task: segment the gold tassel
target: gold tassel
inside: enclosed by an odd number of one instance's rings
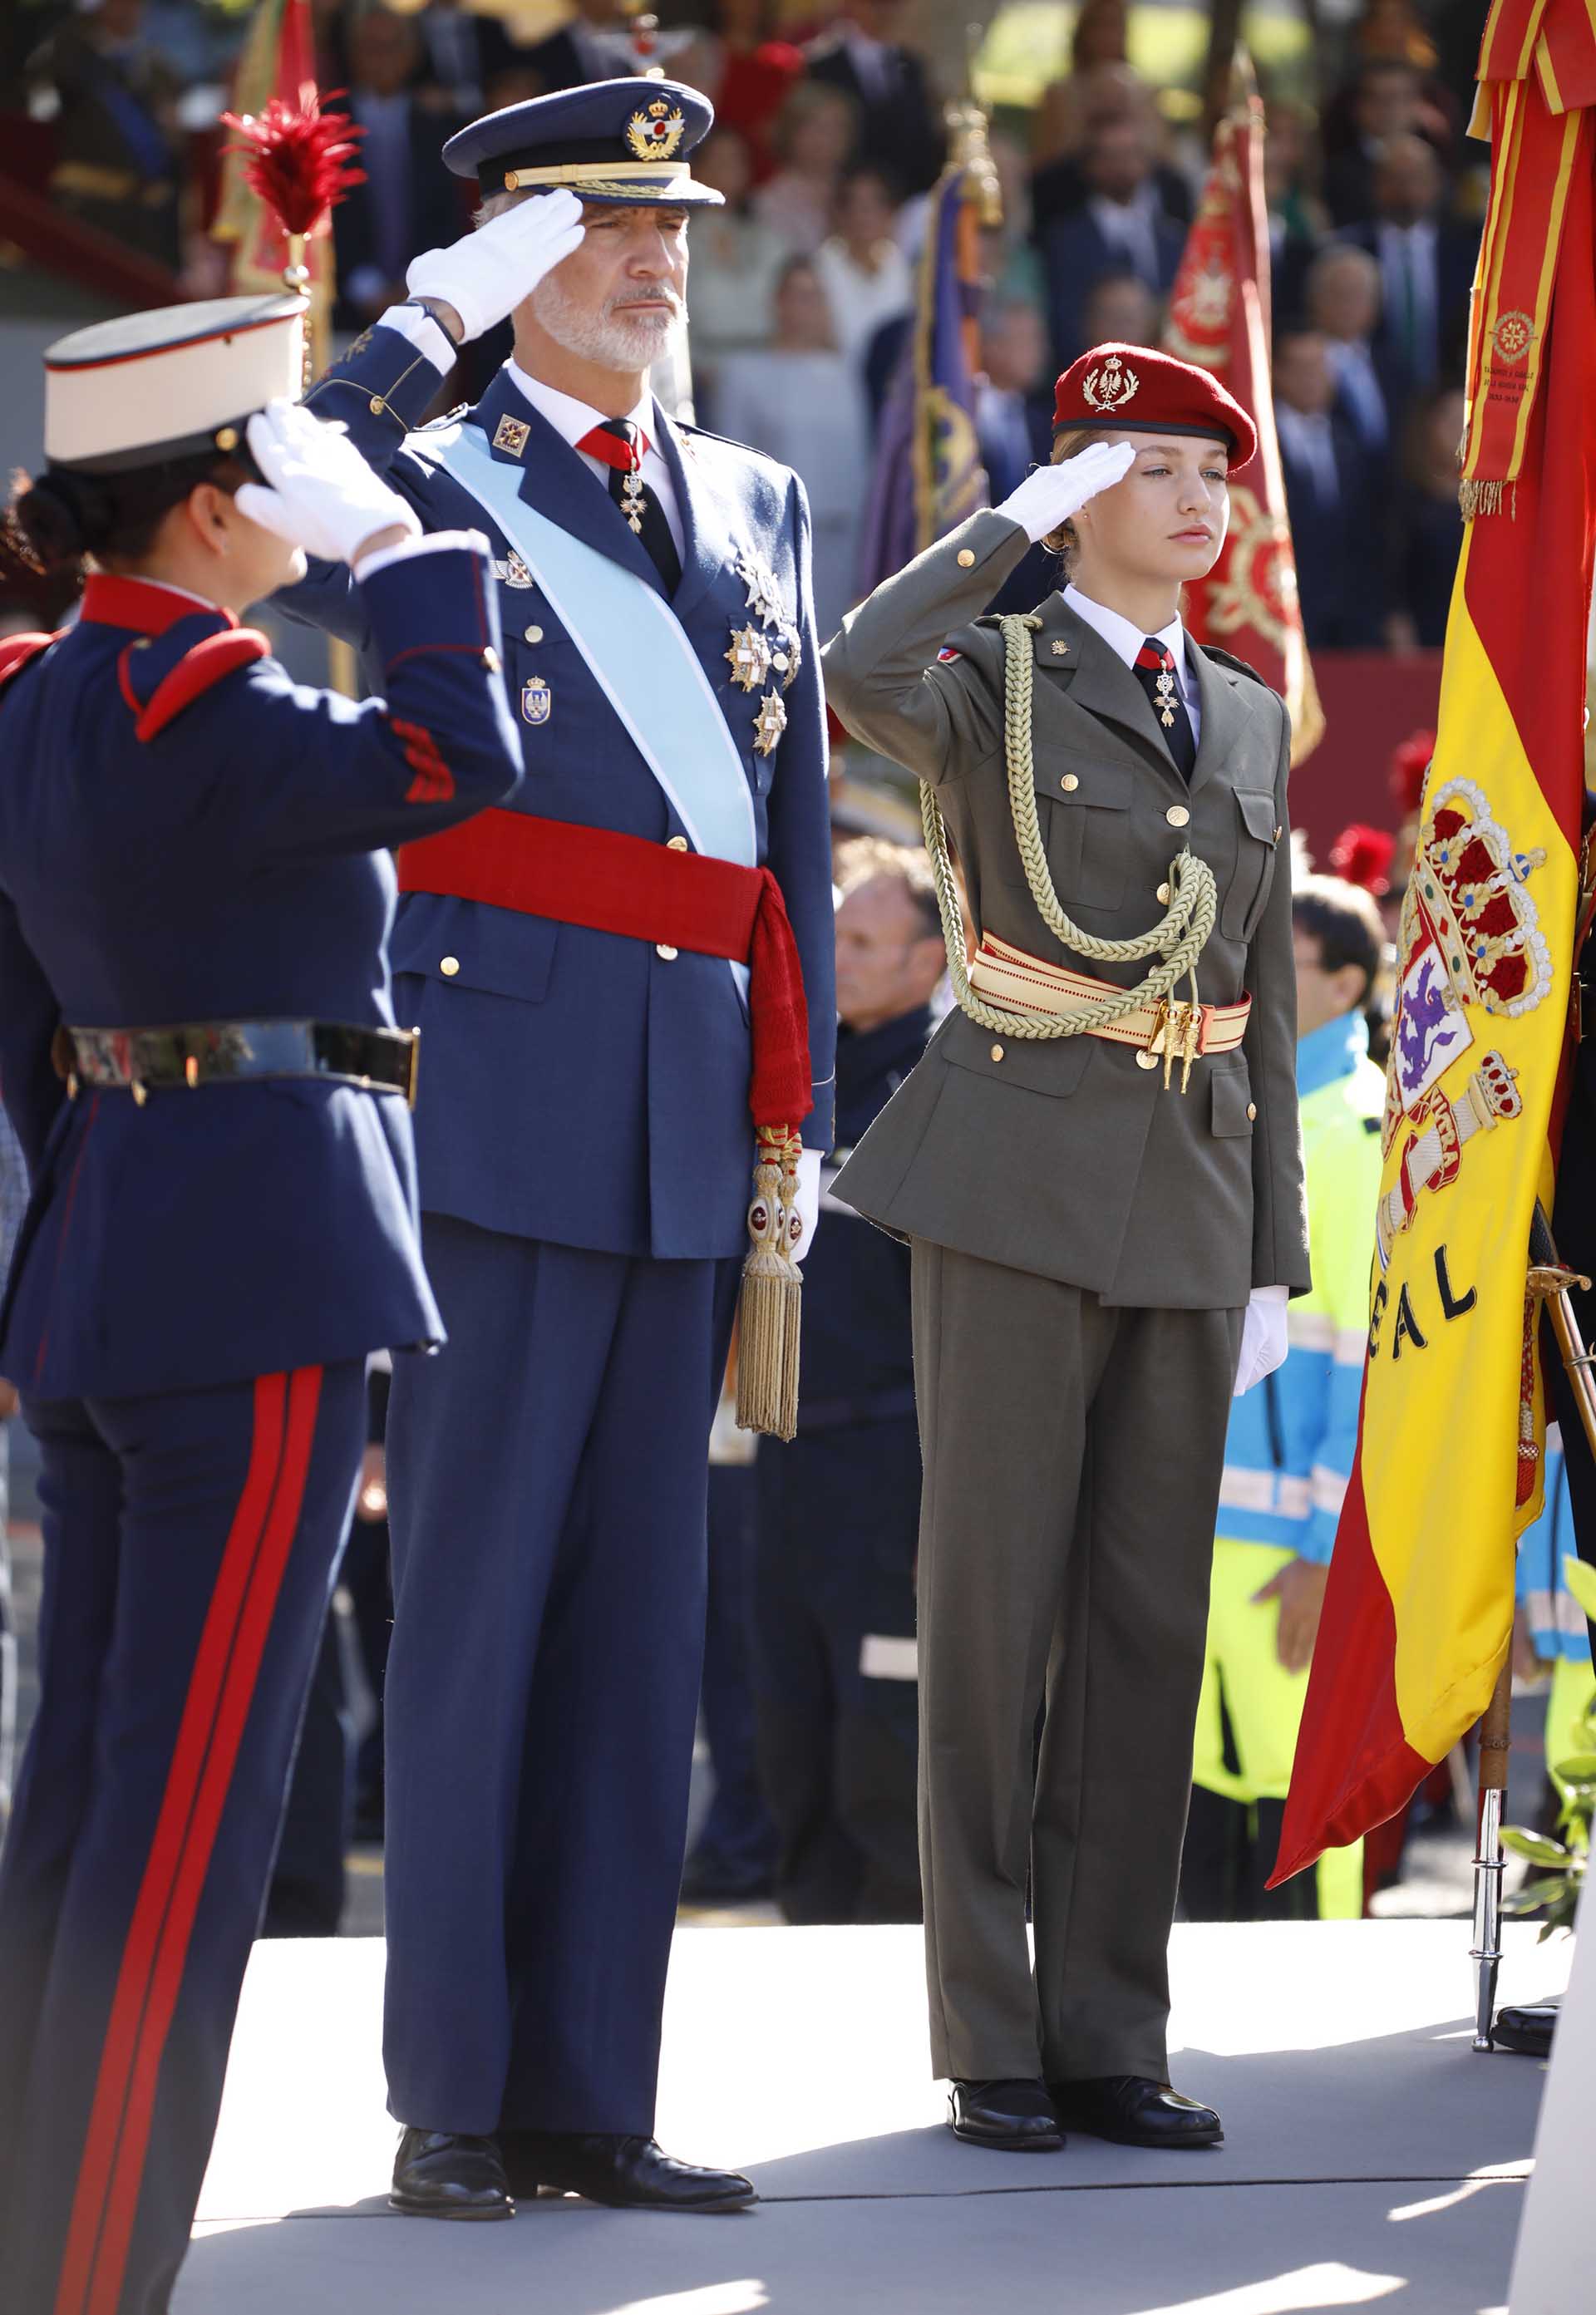
[[[1463,520],[1471,522],[1477,515],[1493,516],[1501,513],[1505,483],[1500,479],[1481,479],[1468,478],[1459,484],[1459,504]],[[1516,515],[1516,492],[1510,500],[1510,512]]]
[[[737,1424],[740,1427],[787,1441],[795,1436],[798,1397],[802,1273],[789,1252],[797,1187],[797,1163],[802,1140],[784,1128],[758,1129],[753,1195],[747,1216],[751,1245],[742,1273],[738,1326]]]

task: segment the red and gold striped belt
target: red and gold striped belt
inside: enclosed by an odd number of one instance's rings
[[[1088,1022],[1080,1033],[1135,1048],[1143,1067],[1235,1051],[1242,1043],[1253,1000],[1247,996],[1233,1005],[1188,1005],[1171,998],[1139,1007],[1099,1025]],[[1113,984],[1040,960],[987,932],[969,966],[969,982],[989,1002],[1020,1012],[1056,1017],[1109,1004],[1125,993]]]

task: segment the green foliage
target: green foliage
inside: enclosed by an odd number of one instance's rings
[[[1502,1839],[1505,1849],[1543,1870],[1538,1876],[1529,1881],[1508,1902],[1507,1910],[1522,1915],[1547,1908],[1541,1929],[1542,1941],[1556,1929],[1573,1927],[1590,1851],[1592,1818],[1596,1814],[1596,1700],[1580,1723],[1575,1733],[1582,1749],[1555,1766],[1552,1772],[1562,1799],[1556,1828],[1562,1839],[1538,1834],[1521,1827],[1504,1827]],[[1570,1589],[1590,1614],[1596,1615],[1596,1573],[1568,1558],[1564,1564]]]

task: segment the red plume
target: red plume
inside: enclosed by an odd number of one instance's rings
[[[1390,793],[1404,818],[1410,817],[1419,810],[1424,776],[1434,751],[1437,736],[1432,731],[1416,731],[1393,751],[1389,767]]]
[[[1380,898],[1388,890],[1388,873],[1395,852],[1395,838],[1389,833],[1365,824],[1352,823],[1343,830],[1331,847],[1327,857],[1335,874]]]
[[[246,154],[244,174],[248,184],[289,236],[309,236],[322,226],[331,208],[344,198],[351,187],[367,180],[354,160],[362,129],[342,112],[324,114],[314,82],[301,84],[297,107],[272,96],[259,115],[223,114],[224,124],[239,131],[245,143],[226,149]]]

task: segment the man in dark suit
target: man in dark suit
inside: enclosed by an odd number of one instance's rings
[[[1416,135],[1390,137],[1375,169],[1373,213],[1367,221],[1348,226],[1337,238],[1370,252],[1381,270],[1382,313],[1374,349],[1403,405],[1461,368],[1467,340],[1468,305],[1478,244],[1478,230],[1447,215],[1445,174],[1432,148]]]
[[[1310,647],[1378,648],[1381,641],[1378,555],[1370,552],[1374,496],[1369,461],[1350,425],[1334,414],[1336,386],[1323,336],[1300,327],[1277,339],[1273,365],[1274,405],[1305,628]]]
[[[364,326],[403,294],[407,264],[421,249],[455,239],[466,220],[457,185],[439,160],[439,144],[453,120],[421,101],[412,85],[424,67],[425,55],[415,22],[377,6],[359,16],[350,31],[350,89],[343,103],[363,131],[359,157],[366,177],[333,211],[338,285],[337,325],[346,329]]]
[[[572,22],[521,54],[519,61],[536,82],[537,93],[545,94],[636,72],[637,67],[619,0],[576,0],[577,13]]]
[[[1387,463],[1397,448],[1392,418],[1400,403],[1400,378],[1394,366],[1392,349],[1380,330],[1382,289],[1379,263],[1370,251],[1340,242],[1322,250],[1308,270],[1305,285],[1306,325],[1323,338],[1335,387],[1333,415],[1350,428],[1370,461]]]
[[[1048,226],[1042,243],[1049,315],[1055,362],[1063,368],[1092,342],[1086,332],[1086,304],[1090,292],[1105,275],[1131,274],[1161,298],[1172,287],[1184,244],[1185,228],[1167,215],[1160,202],[1148,139],[1139,123],[1128,118],[1107,121],[1095,132],[1083,162],[1087,195],[1080,208]]]
[[[939,175],[947,154],[937,97],[922,58],[900,41],[900,31],[906,11],[904,0],[846,0],[836,28],[807,52],[810,78],[846,91],[858,109],[853,161],[865,160],[889,173],[907,196],[927,191]]]
[[[457,119],[466,119],[496,102],[492,93],[495,82],[525,61],[525,56],[498,18],[475,12],[459,0],[430,0],[414,19],[423,50],[419,85],[434,96]]]

